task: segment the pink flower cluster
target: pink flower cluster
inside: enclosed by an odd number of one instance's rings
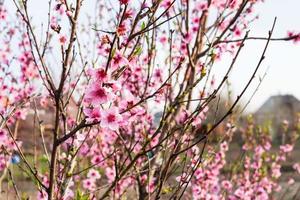
[[[250,23],[257,17],[253,15],[254,5],[262,0],[226,0],[196,1],[180,0],[145,1],[141,4],[128,0],[117,0],[118,9],[108,6],[108,1],[97,1],[95,11],[96,19],[101,18],[101,24],[89,17],[82,23],[83,15],[78,14],[81,4],[73,4],[64,0],[56,0],[54,7],[50,7],[46,37],[35,37],[35,26],[30,26],[22,13],[26,7],[20,7],[16,23],[9,23],[6,9],[0,4],[1,30],[7,30],[2,33],[0,43],[0,112],[1,116],[0,143],[0,172],[8,167],[12,156],[22,144],[10,129],[15,129],[16,134],[19,122],[27,119],[27,115],[34,116],[33,122],[41,136],[45,133],[47,141],[38,153],[45,157],[52,167],[48,167],[44,174],[30,170],[32,177],[40,181],[38,185],[38,199],[47,199],[51,188],[56,199],[68,200],[84,194],[88,199],[97,199],[96,193],[102,190],[103,184],[111,199],[121,199],[137,189],[141,199],[153,199],[158,191],[157,200],[162,195],[175,190],[167,185],[175,183],[181,189],[186,186],[187,192],[183,195],[188,199],[269,199],[272,193],[280,190],[281,164],[287,160],[294,147],[292,142],[280,146],[276,153],[272,152],[271,138],[263,132],[258,138],[249,131],[252,127],[247,127],[243,147],[238,150],[244,153],[243,159],[238,163],[232,163],[229,159],[229,150],[233,135],[231,124],[222,133],[221,141],[217,138],[218,143],[211,142],[205,124],[208,116],[212,111],[207,100],[215,98],[219,91],[215,90],[217,80],[210,70],[215,62],[219,61],[225,54],[234,55],[241,44],[240,40],[244,35]],[[224,15],[212,24],[208,17],[216,13]],[[288,36],[296,42],[300,39],[299,34],[289,31]],[[40,110],[51,115],[48,120],[39,119]],[[61,76],[55,77],[57,63],[62,63]],[[234,15],[246,1],[245,8],[236,20]],[[299,172],[300,168],[299,164],[295,164],[294,169]],[[95,25],[96,30],[91,33],[91,27]],[[36,106],[36,99],[40,99],[40,105]],[[294,184],[292,177],[287,183]],[[19,48],[17,52],[12,49]],[[51,181],[54,186],[50,188]]]
[[[8,165],[10,162],[11,157],[12,153],[14,153],[17,149],[15,142],[11,138],[8,133],[5,129],[0,129],[0,171],[4,170]],[[22,145],[21,144],[21,142],[17,142],[18,146]]]
[[[93,81],[88,87],[86,91],[85,98],[85,103],[89,106],[85,109],[85,113],[87,117],[87,121],[92,122],[100,122],[101,127],[110,129],[116,131],[123,122],[123,119],[118,107],[114,106],[109,106],[118,100],[116,94],[121,90],[119,83],[114,81],[108,81],[111,80],[104,69],[97,69],[92,71]],[[108,106],[105,110],[104,106]]]
[[[255,136],[246,133],[247,137],[243,148],[246,149],[244,159],[237,163],[229,170],[236,170],[233,172],[226,172],[228,169],[225,164],[229,161],[226,158],[226,153],[228,150],[229,141],[225,141],[219,145],[219,151],[215,152],[208,152],[209,157],[203,162],[195,172],[194,176],[192,179],[191,184],[193,195],[193,199],[228,199],[232,200],[245,199],[255,199],[268,200],[274,193],[283,190],[279,182],[281,175],[281,165],[286,159],[289,153],[293,150],[294,144],[289,144],[281,145],[278,151],[271,153],[271,147],[270,138],[263,135],[261,135],[261,139],[255,138]],[[288,182],[289,184],[293,184],[294,181],[291,177]],[[296,163],[294,169],[300,169]]]

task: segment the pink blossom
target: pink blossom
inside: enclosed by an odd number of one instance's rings
[[[202,123],[206,118],[206,114],[208,110],[208,107],[205,107],[194,119],[192,123],[193,126],[200,127]]]
[[[288,37],[293,38],[292,40],[295,44],[296,43],[300,41],[300,33],[296,33],[292,31],[288,31],[287,33]]]
[[[162,69],[155,69],[153,76],[156,81],[162,82],[163,78],[163,73]]]
[[[300,173],[300,164],[299,163],[295,163],[293,166],[293,169],[295,169],[299,175]]]
[[[91,160],[92,164],[95,165],[99,165],[100,167],[100,165],[103,160],[102,156],[98,155],[95,155]]]
[[[65,44],[67,40],[68,39],[64,36],[60,36],[59,39],[59,41],[61,45],[65,45]]]
[[[119,0],[121,4],[128,4],[130,0]]]
[[[40,105],[45,108],[46,106],[47,108],[48,102],[48,97],[44,96],[40,99]]]
[[[159,40],[164,46],[166,44],[168,40],[166,36],[161,36]]]
[[[269,151],[271,149],[271,145],[270,142],[266,142],[264,145],[265,150]]]
[[[288,182],[289,185],[293,185],[295,182],[296,181],[292,178],[290,178],[289,177]]]
[[[150,184],[149,184],[147,188],[146,186],[146,191],[152,193],[155,189],[155,180],[156,179],[152,178]]]
[[[25,120],[27,115],[27,111],[24,109],[16,111],[15,116],[16,118],[20,119]]]
[[[46,191],[42,190],[43,191],[38,192],[37,199],[40,200],[47,200],[48,199],[48,195]]]
[[[83,110],[85,115],[87,116],[87,122],[96,122],[100,121],[101,117],[101,112],[100,108],[96,107],[94,108],[84,108],[84,110]]]
[[[72,13],[69,9],[67,12],[66,10],[66,14],[68,17],[72,17]]]
[[[221,143],[220,146],[221,148],[219,149],[223,152],[224,151],[228,151],[229,147],[228,148],[228,143],[225,141]]]
[[[105,69],[101,68],[97,69],[91,70],[91,74],[95,81],[98,81],[102,83],[102,82],[106,82],[108,79],[109,78],[107,72],[105,72]]]
[[[260,187],[257,189],[257,194],[256,198],[262,200],[268,200],[269,199],[269,195],[268,194],[265,190],[264,188]]]
[[[7,139],[7,134],[5,130],[4,129],[0,129],[0,146],[4,145],[6,142],[8,138]]]
[[[88,178],[93,179],[100,179],[101,177],[101,176],[98,171],[94,169],[90,169],[87,175]]]
[[[280,146],[280,150],[285,153],[288,153],[292,151],[294,147],[292,146],[294,145],[287,144],[286,145],[282,145]]]
[[[108,128],[115,131],[116,130],[118,129],[120,124],[122,121],[122,117],[119,113],[117,109],[117,108],[114,107],[112,108],[106,110],[105,109],[101,118],[101,124],[100,122],[101,127],[106,128]]]
[[[118,67],[122,67],[125,66],[129,64],[128,60],[122,55],[120,51],[117,50],[115,53],[115,54],[112,60],[112,69],[114,70],[120,68]]]
[[[172,5],[172,1],[170,0],[162,0],[161,5],[162,7],[166,9],[170,7]]]
[[[106,177],[107,177],[110,183],[114,181],[115,179],[115,169],[110,167],[107,167],[105,170]]]
[[[271,168],[272,172],[272,176],[276,178],[279,178],[281,175],[281,171],[280,170],[281,166],[279,164],[273,163],[272,164]]]
[[[83,188],[89,190],[90,191],[94,190],[96,186],[95,183],[94,179],[92,179],[88,178],[88,179],[83,180],[82,185],[83,183]]]
[[[222,184],[221,182],[223,188],[227,190],[231,190],[232,188],[232,184],[229,182],[231,181],[225,180],[223,182],[222,180]]]
[[[181,110],[176,117],[176,119],[175,119],[177,123],[182,124],[187,120],[190,113],[186,110],[185,109],[181,109]]]
[[[93,105],[98,106],[101,104],[106,103],[109,101],[113,100],[113,96],[107,88],[103,87],[99,84],[97,83],[93,83],[88,87],[86,92],[85,99],[86,101],[91,103]]]

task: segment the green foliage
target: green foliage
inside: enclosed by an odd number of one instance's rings
[[[144,21],[143,23],[142,21],[141,30],[145,29],[146,25]]]
[[[89,195],[83,193],[82,191],[78,190],[76,192],[75,200],[89,200]]]
[[[27,200],[31,198],[25,193],[22,193],[21,198],[20,196],[21,200]]]
[[[143,47],[139,46],[135,49],[134,54],[134,56],[138,56],[142,54],[142,48]]]
[[[44,155],[42,157],[41,155],[38,159],[39,165],[39,171],[40,169],[42,173],[46,173],[49,169],[47,157]]]

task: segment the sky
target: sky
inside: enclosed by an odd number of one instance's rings
[[[275,42],[271,42],[271,43],[266,54],[266,58],[263,62],[256,78],[242,100],[245,104],[246,103],[259,83],[259,76],[263,76],[267,68],[268,70],[266,76],[246,110],[250,112],[257,110],[270,96],[281,94],[291,94],[300,99],[300,43],[296,44],[292,42]],[[300,6],[300,0],[265,0],[265,3],[261,4],[256,7],[256,11],[259,15],[259,19],[254,22],[250,27],[250,36],[263,36],[267,37],[275,17],[277,17],[277,21],[273,36],[276,37],[285,37],[287,33],[287,30],[294,30],[300,32],[300,14],[299,10]],[[247,42],[243,49],[230,78],[234,94],[238,95],[248,81],[259,60],[259,59],[264,47],[265,41],[254,41],[252,40]],[[31,0],[31,16],[40,16],[38,17],[33,17],[33,20],[38,19],[43,16],[48,17],[45,13],[47,9],[47,1],[35,0]],[[220,80],[228,67],[231,60],[222,59],[215,67],[220,73],[216,78]],[[82,3],[88,13],[94,12],[94,1],[87,0]],[[10,3],[13,8],[12,3]]]
[[[242,102],[247,102],[259,83],[258,76],[262,77],[267,69],[267,74],[248,107],[247,111],[256,111],[271,95],[278,95],[291,94],[300,100],[300,43],[296,44],[292,42],[271,42],[266,54],[266,57],[262,64],[257,77],[244,97]],[[300,14],[299,10],[300,6],[300,0],[268,0],[263,4],[259,5],[256,10],[259,14],[259,19],[252,24],[250,28],[250,36],[263,36],[267,37],[275,17],[277,17],[277,21],[274,32],[274,37],[282,37],[286,36],[287,30],[294,30],[300,32]],[[234,92],[237,95],[243,88],[257,64],[264,47],[265,41],[247,41],[244,48],[233,72],[230,78]],[[226,62],[221,62],[217,67],[222,68],[224,64],[227,68]]]

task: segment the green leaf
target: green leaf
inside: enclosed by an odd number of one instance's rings
[[[82,194],[84,193],[79,190],[77,190],[75,198],[75,200],[88,200],[89,199],[89,195],[85,194]]]
[[[145,22],[142,22],[141,28],[142,30],[145,29],[146,25]]]
[[[140,46],[139,46],[135,49],[134,54],[136,56],[137,56],[141,55],[142,51],[142,47]]]

